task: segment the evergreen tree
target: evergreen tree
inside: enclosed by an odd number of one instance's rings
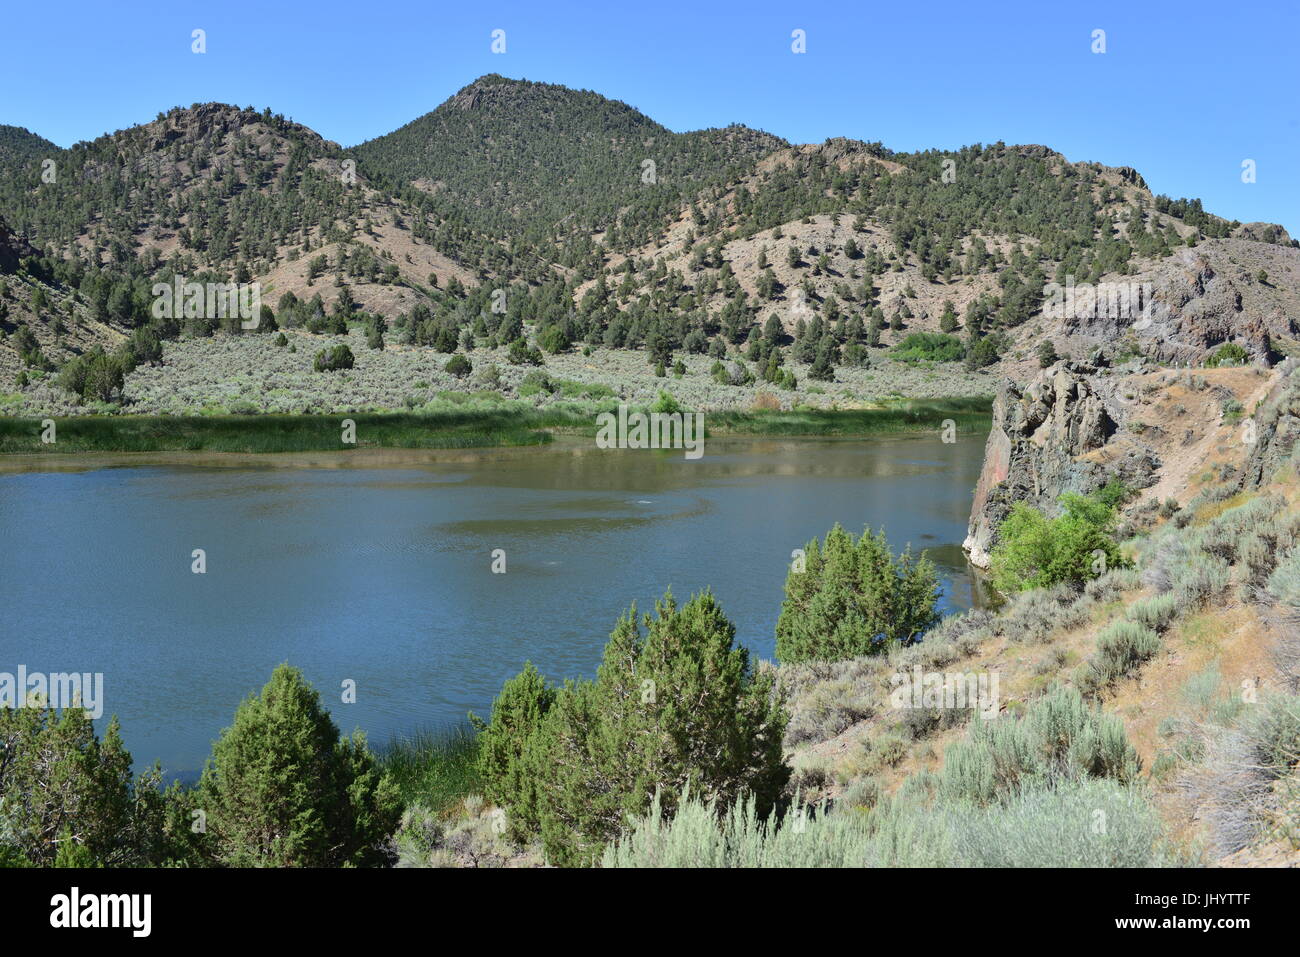
[[[772,677],[754,672],[746,649],[734,645],[735,630],[710,593],[704,591],[679,608],[669,593],[638,626],[635,606],[617,622],[594,681],[569,682],[552,693],[530,666],[502,690],[484,733],[483,769],[489,796],[507,805],[512,823],[524,828],[539,826],[548,860],[559,865],[590,864],[608,841],[619,835],[629,819],[644,813],[658,791],[666,809],[674,809],[686,790],[725,809],[746,794],[753,794],[760,809],[772,809],[788,779],[781,743],[787,717],[775,697]]]
[[[96,735],[91,721],[83,708],[71,707],[60,713],[44,706],[0,709],[0,860],[43,866],[74,863],[83,866],[155,866],[184,858],[183,841],[173,843],[170,836],[183,829],[177,817],[179,785],[163,792],[160,767],[132,779],[131,759],[122,742],[116,717],[110,722],[102,740]]]
[[[896,558],[890,552],[883,530],[874,536],[865,530],[858,541],[836,524],[821,543],[815,538],[805,546],[804,570],[791,569],[786,579],[785,596],[776,628],[778,657],[784,663],[812,660],[838,660],[885,652],[893,645],[911,643],[940,619],[935,607],[939,594],[934,564],[924,555],[914,561],[909,548]]]
[[[216,743],[198,788],[197,805],[206,811],[206,854],[218,863],[234,866],[290,866],[311,867],[382,864],[388,860],[382,844],[397,826],[400,808],[394,784],[380,773],[360,731],[343,740],[319,697],[296,668],[279,665],[260,695],[249,696],[237,709],[233,723]]]

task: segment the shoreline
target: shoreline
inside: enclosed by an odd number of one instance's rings
[[[561,454],[575,456],[624,451],[652,451],[671,456],[681,452],[675,449],[647,450],[600,449],[590,435],[556,431],[549,442],[527,445],[504,445],[461,448],[409,448],[379,447],[275,452],[253,452],[200,450],[116,451],[78,451],[59,453],[0,453],[0,476],[39,472],[80,472],[106,468],[175,467],[210,469],[392,469],[463,465],[485,465],[537,454]],[[733,432],[715,433],[710,442],[725,453],[764,443],[851,443],[865,441],[907,441],[925,436],[925,430],[916,430],[857,435],[765,434]],[[958,431],[962,441],[972,441],[978,436],[976,431]]]
[[[62,418],[0,417],[0,464],[16,459],[44,461],[71,455],[158,453],[231,453],[251,455],[328,452],[348,455],[379,450],[427,452],[516,448],[550,444],[561,436],[595,437],[598,413],[617,410],[610,404],[534,406],[517,402],[503,402],[498,408],[430,413],[359,412],[317,415],[143,416],[79,416]],[[977,433],[991,425],[991,398],[977,397],[957,400],[903,400],[873,408],[838,410],[705,410],[706,437],[738,436],[852,438],[907,434],[942,429],[947,421],[958,435]],[[41,441],[49,423],[53,422],[53,443]],[[345,423],[353,423],[353,441],[346,441]]]

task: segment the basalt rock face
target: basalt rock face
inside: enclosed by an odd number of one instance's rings
[[[1277,383],[1270,392],[1259,404],[1259,409],[1252,418],[1255,424],[1255,440],[1240,472],[1240,486],[1246,490],[1255,489],[1270,482],[1282,467],[1294,459],[1297,442],[1300,438],[1300,360],[1288,359],[1279,368],[1280,375]]]
[[[1287,230],[1281,225],[1263,222],[1253,222],[1243,224],[1234,231],[1234,236],[1254,241],[1280,245],[1292,245],[1292,240]]]
[[[1112,351],[1124,348],[1126,339],[1135,343],[1148,358],[1171,365],[1195,365],[1224,343],[1233,342],[1245,348],[1255,363],[1267,364],[1275,359],[1274,344],[1300,336],[1300,328],[1283,302],[1273,295],[1262,295],[1257,279],[1235,259],[1252,244],[1239,244],[1219,250],[1184,249],[1145,272],[1098,285],[1095,309],[1088,298],[1075,297],[1083,306],[1067,313],[1063,332],[1095,342]],[[1281,262],[1292,260],[1296,253],[1286,250]]]
[[[1138,489],[1150,485],[1159,464],[1149,452],[1135,447],[1125,449],[1105,465],[1086,457],[1104,447],[1122,430],[1129,416],[1127,405],[1112,379],[1094,364],[1066,360],[1051,366],[1023,387],[1004,379],[994,404],[992,428],[986,446],[984,466],[975,492],[965,548],[973,564],[987,568],[998,527],[1019,500],[1053,513],[1060,495],[1069,492],[1088,494],[1115,477]]]
[[[1174,363],[1196,363],[1217,346],[1232,341],[1244,346],[1258,362],[1268,358],[1270,337],[1291,337],[1297,333],[1294,322],[1281,313],[1261,313],[1243,308],[1243,288],[1250,280],[1243,272],[1239,275],[1217,270],[1207,256],[1188,250],[1173,258],[1170,269],[1156,284],[1148,322],[1139,321],[1138,330],[1148,355],[1158,361]]]

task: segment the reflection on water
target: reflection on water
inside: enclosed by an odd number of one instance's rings
[[[945,608],[960,609],[984,600],[959,547],[982,457],[983,439],[913,437],[866,440],[710,438],[703,459],[688,462],[678,451],[598,450],[587,441],[563,438],[547,447],[466,452],[389,450],[261,456],[189,454],[10,458],[0,464],[0,573],[8,597],[0,613],[0,670],[104,672],[107,712],[121,716],[125,737],[140,765],[159,757],[171,772],[193,773],[240,700],[284,660],[303,668],[345,731],[362,726],[375,741],[415,727],[462,719],[467,709],[486,713],[497,688],[529,658],[554,677],[591,674],[618,615],[634,601],[645,610],[670,587],[679,598],[711,586],[746,646],[770,659],[789,553],[838,521],[853,531],[884,526],[893,546],[927,550],[943,576]],[[190,573],[194,548],[206,550],[207,574]],[[491,574],[491,552],[506,551],[507,573]],[[357,703],[341,704],[342,682],[357,681]]]

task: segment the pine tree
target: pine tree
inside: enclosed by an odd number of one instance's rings
[[[397,826],[401,807],[392,781],[380,773],[360,731],[343,740],[316,692],[296,668],[280,664],[260,694],[248,697],[237,709],[233,723],[215,744],[196,796],[197,805],[206,811],[206,854],[219,863],[235,866],[289,866],[312,867],[381,864],[388,859],[381,845]]]
[[[791,569],[786,579],[785,596],[777,625],[777,655],[783,663],[811,660],[839,660],[884,652],[893,645],[912,642],[937,621],[938,582],[934,566],[924,555],[915,561],[909,549],[896,558],[890,552],[883,530],[873,537],[868,530],[857,540],[836,523],[823,542],[814,539],[805,546],[804,570]]]
[[[552,694],[530,666],[502,690],[486,730],[482,763],[489,796],[508,803],[510,819],[526,826],[537,820],[549,862],[561,865],[587,864],[636,816],[643,814],[658,791],[666,809],[674,809],[689,785],[691,793],[726,808],[745,794],[752,794],[761,809],[772,809],[790,775],[781,751],[786,715],[774,697],[772,676],[754,673],[747,650],[734,644],[735,629],[707,590],[679,608],[670,593],[656,604],[656,615],[638,622],[634,606],[616,624],[594,681],[569,682]]]
[[[943,304],[943,308],[940,320],[940,330],[945,333],[951,333],[957,329],[958,323],[958,318],[953,303],[949,300],[945,300]]]

